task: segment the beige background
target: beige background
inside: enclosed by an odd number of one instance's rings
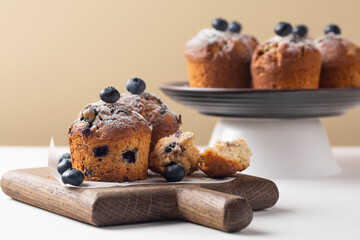
[[[288,21],[293,24],[305,23],[309,26],[311,36],[316,37],[322,35],[323,28],[329,23],[336,23],[340,25],[344,36],[360,45],[360,1],[331,1],[327,0],[309,1],[229,1],[209,0],[197,1],[193,0],[171,1],[88,1],[71,1],[0,0],[0,95],[1,111],[0,124],[1,128],[0,145],[47,145],[51,135],[55,136],[57,144],[66,144],[67,128],[77,115],[82,106],[90,102],[98,101],[98,94],[103,88],[112,85],[124,93],[126,80],[134,76],[142,77],[148,84],[147,90],[162,97],[172,110],[183,115],[183,129],[190,130],[196,133],[197,144],[206,144],[217,118],[204,116],[165,97],[158,88],[159,84],[187,79],[187,71],[183,54],[184,43],[193,36],[202,28],[209,27],[213,18],[220,16],[230,20],[237,20],[243,24],[243,32],[255,35],[261,42],[273,35],[273,27],[279,21]],[[346,116],[329,118],[323,120],[333,145],[360,145],[360,109],[350,111]]]

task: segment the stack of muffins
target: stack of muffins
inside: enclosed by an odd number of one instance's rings
[[[353,43],[340,36],[340,29],[335,25],[330,25],[326,27],[324,36],[318,39],[313,40],[307,36],[307,28],[302,25],[293,28],[290,24],[281,21],[275,28],[276,35],[258,46],[255,37],[240,34],[240,26],[233,32],[232,23],[228,26],[227,22],[223,19],[217,18],[212,23],[213,29],[203,29],[192,39],[186,43],[185,52],[189,74],[189,87],[219,88],[242,88],[251,87],[257,89],[306,89],[327,88],[343,88],[360,87],[360,48]]]
[[[179,181],[184,177],[201,168],[209,177],[230,176],[237,171],[241,171],[248,167],[251,153],[246,143],[242,138],[232,142],[220,142],[214,148],[210,148],[202,154],[194,145],[194,134],[190,132],[183,132],[179,130],[181,123],[181,117],[170,111],[166,105],[156,96],[144,91],[146,86],[144,81],[138,78],[133,78],[128,81],[127,88],[129,92],[121,95],[114,87],[105,88],[100,94],[101,101],[84,106],[74,123],[69,128],[68,135],[71,157],[71,163],[64,166],[63,161],[58,170],[62,175],[64,184],[73,182],[77,185],[81,184],[82,180],[77,181],[71,174],[81,177],[83,180],[92,181],[121,182],[147,179],[148,169],[160,174],[168,181]],[[73,172],[63,171],[72,167]],[[219,170],[217,166],[223,166]]]
[[[84,179],[90,181],[102,181],[115,182],[132,181],[146,179],[148,167],[149,150],[152,150],[159,139],[174,133],[178,130],[181,122],[179,117],[168,109],[166,105],[158,98],[154,95],[143,91],[145,90],[145,83],[140,78],[134,78],[129,80],[130,84],[139,86],[135,90],[121,96],[116,89],[111,87],[103,90],[100,95],[101,101],[86,105],[80,112],[77,119],[69,128],[68,137],[72,162],[72,167],[80,171],[84,174]]]

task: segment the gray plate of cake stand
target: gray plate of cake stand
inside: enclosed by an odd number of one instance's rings
[[[340,168],[332,156],[331,147],[325,130],[318,118],[343,115],[349,110],[360,105],[360,88],[306,89],[287,89],[271,90],[249,89],[203,88],[193,88],[188,86],[187,82],[178,82],[163,85],[159,88],[171,98],[184,105],[197,110],[202,114],[221,117],[214,129],[208,145],[213,145],[217,139],[230,140],[241,136],[246,139],[253,153],[250,166],[245,173],[272,178],[305,178],[334,175],[340,172]]]

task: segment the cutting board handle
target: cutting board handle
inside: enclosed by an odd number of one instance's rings
[[[243,229],[251,223],[253,216],[253,212],[251,207],[247,200],[241,197],[236,196],[207,189],[199,187],[186,187],[178,187],[176,191],[178,211],[178,218],[182,219],[228,232],[234,232]]]

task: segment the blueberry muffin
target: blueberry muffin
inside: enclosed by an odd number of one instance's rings
[[[202,160],[199,166],[200,169],[204,172],[210,177],[216,177],[231,176],[238,171],[243,171],[248,167],[250,162],[250,158],[252,154],[245,140],[241,138],[228,142],[224,142],[219,140],[216,142],[214,147],[207,148],[201,155]]]
[[[181,115],[177,116],[176,114],[169,110],[167,106],[160,99],[154,95],[146,92],[142,92],[144,93],[138,94],[126,93],[122,95],[118,102],[124,104],[132,110],[140,114],[149,122],[152,127],[152,134],[151,138],[150,151],[152,151],[159,139],[172,134],[176,132],[179,128],[181,124]]]
[[[255,38],[247,35],[240,35],[241,25],[233,21],[229,26],[225,20],[218,18],[213,21],[213,29],[202,29],[196,36],[186,43],[185,50],[185,55],[187,63],[189,78],[189,87],[216,88],[245,88],[249,86],[250,80],[250,63],[253,50],[256,46],[257,42]]]
[[[68,133],[68,138],[72,160],[72,166],[84,173],[85,180],[92,181],[119,182],[146,179],[147,175],[149,150],[151,135],[151,127],[145,119],[141,115],[136,112],[131,111],[128,107],[118,102],[110,103],[99,101],[99,102],[86,105],[81,111],[75,121],[70,127]]]
[[[193,133],[189,132],[185,132],[177,131],[176,133],[171,135],[167,137],[161,138],[157,143],[153,151],[150,156],[149,165],[149,169],[157,173],[163,174],[165,168],[169,166],[177,164],[183,167],[186,175],[189,175],[198,169],[198,164],[200,160],[200,156],[199,151],[194,145],[194,137]]]
[[[253,55],[251,64],[252,84],[255,89],[315,89],[319,87],[319,81],[321,66],[321,56],[320,52],[312,41],[305,40],[292,32],[292,26],[287,23],[279,23],[275,28],[275,32],[277,35],[257,47]]]
[[[334,25],[330,25],[326,27],[324,36],[316,40],[316,46],[321,53],[322,59],[322,65],[320,79],[320,88],[343,88],[360,87],[360,48],[350,41],[340,36],[340,30],[338,26]]]

